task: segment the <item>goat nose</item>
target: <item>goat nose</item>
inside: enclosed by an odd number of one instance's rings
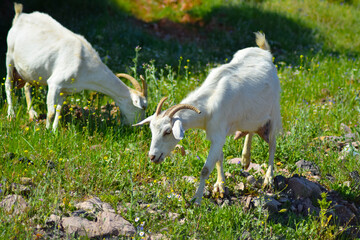
[[[156,156],[154,155],[149,155],[150,160],[153,161],[154,160]]]

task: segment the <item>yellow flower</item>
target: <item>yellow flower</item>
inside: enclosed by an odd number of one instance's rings
[[[104,156],[104,160],[108,160],[108,156]]]
[[[300,55],[300,59],[304,58],[304,56],[302,55]]]
[[[154,180],[154,183],[158,182],[156,181],[158,180]]]
[[[39,77],[39,80],[42,80],[42,77]]]
[[[58,119],[61,119],[62,117],[63,116],[59,115]]]
[[[64,100],[63,104],[67,104],[66,100],[65,102]]]
[[[24,150],[24,153],[28,153],[28,150]]]
[[[29,127],[26,127],[25,130],[28,131],[29,131]]]
[[[65,94],[61,92],[60,95],[61,96],[63,96]]]
[[[190,62],[189,58],[188,60],[187,58],[187,62]]]
[[[69,108],[69,111],[73,111],[73,108]]]
[[[38,131],[41,129],[39,128],[34,129],[37,131]]]

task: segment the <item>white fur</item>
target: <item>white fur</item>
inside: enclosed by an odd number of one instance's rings
[[[31,118],[37,115],[31,105],[30,83],[37,85],[48,85],[47,104],[48,111],[46,128],[50,128],[51,121],[55,117],[53,125],[53,129],[57,128],[59,119],[61,106],[66,95],[86,90],[91,90],[103,93],[111,97],[119,107],[124,117],[124,123],[132,123],[144,117],[147,101],[145,97],[140,95],[137,91],[128,87],[117,77],[112,72],[101,60],[98,54],[86,40],[85,38],[68,30],[48,15],[43,13],[35,12],[28,14],[22,13],[22,5],[20,9],[15,3],[16,14],[13,21],[13,25],[9,31],[7,38],[8,50],[6,55],[7,77],[5,81],[8,106],[8,117],[15,117],[11,96],[13,76],[13,72],[16,70],[23,80],[27,82],[25,89],[28,102],[28,110]]]
[[[250,163],[251,136],[270,120],[269,143],[269,166],[265,177],[264,184],[272,184],[273,176],[273,165],[276,142],[276,134],[282,129],[279,100],[280,96],[280,86],[276,68],[272,62],[272,56],[268,49],[269,47],[263,34],[257,34],[257,38],[262,38],[266,42],[260,46],[267,50],[255,47],[239,50],[234,56],[230,63],[223,65],[212,70],[202,85],[196,90],[190,93],[181,103],[191,105],[201,110],[201,115],[189,109],[178,111],[171,120],[164,112],[157,116],[151,116],[136,125],[150,123],[152,138],[149,154],[152,161],[156,163],[162,162],[181,138],[181,133],[190,128],[200,128],[206,130],[207,138],[212,142],[208,157],[201,173],[199,186],[195,195],[196,203],[201,201],[206,180],[216,164],[218,173],[218,177],[214,190],[223,194],[225,181],[222,162],[223,158],[222,148],[228,135],[232,135],[237,131],[249,132],[246,137],[242,161],[245,166]],[[171,127],[173,134],[165,134]]]

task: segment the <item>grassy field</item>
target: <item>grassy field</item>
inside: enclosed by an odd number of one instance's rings
[[[144,75],[149,85],[149,105],[146,116],[153,114],[159,100],[164,96],[169,96],[165,108],[174,105],[203,82],[211,68],[230,61],[236,50],[255,45],[253,31],[263,31],[270,43],[281,84],[281,109],[284,131],[278,138],[275,160],[278,169],[286,169],[290,175],[299,173],[294,163],[302,158],[319,165],[322,176],[329,174],[336,178],[334,182],[322,177],[319,182],[327,188],[336,190],[345,198],[360,204],[360,190],[354,186],[344,186],[344,182],[350,180],[349,172],[360,171],[359,156],[349,156],[343,161],[335,143],[323,143],[320,136],[344,136],[341,124],[348,125],[353,133],[360,134],[360,19],[360,1],[317,1],[303,0],[249,1],[221,0],[175,1],[115,0],[111,2],[94,0],[90,1],[46,1],[24,1],[24,13],[38,10],[47,13],[71,30],[84,36],[99,53],[104,62],[115,72],[126,72],[134,76]],[[74,203],[95,195],[115,208],[130,202],[130,210],[121,215],[137,227],[136,217],[146,224],[143,231],[159,232],[171,239],[241,239],[244,231],[249,231],[253,239],[316,239],[345,238],[340,227],[335,225],[322,225],[319,217],[292,215],[285,221],[271,217],[259,207],[248,212],[236,204],[220,208],[212,198],[204,198],[201,207],[187,206],[184,199],[191,199],[197,186],[184,180],[182,176],[193,176],[198,178],[210,146],[203,131],[187,130],[185,139],[180,142],[189,153],[185,156],[176,151],[160,165],[153,165],[147,157],[151,139],[149,127],[140,128],[121,126],[119,112],[112,114],[100,107],[113,102],[106,96],[84,92],[67,98],[60,129],[56,133],[46,130],[44,118],[30,123],[26,110],[25,98],[21,89],[15,93],[17,118],[8,122],[4,83],[5,75],[6,30],[10,28],[13,15],[12,5],[6,0],[3,5],[10,8],[1,16],[0,49],[0,183],[0,200],[11,191],[11,184],[20,182],[21,177],[32,178],[34,187],[26,198],[30,206],[27,211],[16,217],[10,217],[0,209],[0,239],[32,239],[36,225],[43,226],[47,218],[60,208],[67,214],[74,210]],[[139,203],[156,204],[162,211],[177,213],[186,220],[184,224],[153,214],[140,207]],[[255,136],[252,151],[252,162],[267,163],[268,154],[266,142]],[[224,148],[225,159],[241,156],[242,140],[235,142],[229,137]],[[34,106],[38,113],[46,114],[45,96],[47,90],[38,88],[34,92]],[[231,191],[236,184],[245,180],[238,174],[241,167],[224,163],[225,172],[235,174],[235,178],[227,180],[227,185]],[[217,179],[214,172],[206,185],[212,186]],[[87,107],[88,111],[79,117],[80,107]],[[9,153],[15,153],[15,158],[9,158]]]

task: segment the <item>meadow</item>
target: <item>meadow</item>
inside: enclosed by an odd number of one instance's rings
[[[125,72],[137,78],[142,74],[148,83],[149,103],[146,116],[153,114],[160,99],[165,96],[169,97],[163,108],[179,103],[190,91],[200,86],[212,68],[230,61],[236,50],[256,45],[253,32],[260,31],[265,33],[271,47],[281,86],[281,108],[283,132],[277,139],[276,166],[275,175],[285,168],[288,175],[303,174],[295,165],[298,160],[305,159],[318,165],[322,176],[318,181],[324,187],[338,191],[343,198],[353,202],[359,207],[360,188],[354,181],[347,185],[343,182],[351,181],[350,172],[360,171],[360,150],[356,147],[344,158],[336,142],[322,140],[328,136],[345,136],[343,125],[347,125],[356,137],[354,141],[360,141],[360,19],[360,1],[269,0],[246,1],[228,0],[167,1],[123,0],[103,1],[97,0],[85,1],[34,1],[22,1],[25,12],[39,11],[47,13],[69,29],[84,36],[98,52],[102,59],[113,72]],[[14,94],[17,119],[8,120],[4,83],[6,72],[5,64],[6,34],[11,25],[14,6],[6,0],[1,7],[9,7],[0,17],[0,77],[0,201],[13,191],[11,187],[13,183],[19,184],[22,177],[31,178],[33,186],[26,199],[30,207],[20,215],[11,216],[0,209],[0,239],[34,239],[43,237],[35,235],[36,225],[44,226],[47,218],[54,212],[71,213],[76,203],[95,195],[117,210],[121,206],[127,206],[127,211],[120,214],[137,227],[144,223],[140,232],[157,232],[170,239],[244,239],[243,232],[248,232],[253,239],[347,239],[346,228],[333,223],[324,225],[320,217],[311,215],[305,216],[294,214],[272,216],[260,207],[246,211],[238,203],[222,207],[216,204],[217,197],[204,197],[201,206],[188,205],[187,201],[194,195],[197,185],[185,180],[183,176],[193,176],[197,181],[210,147],[203,130],[188,130],[180,143],[187,151],[184,157],[177,150],[160,165],[152,164],[147,156],[152,136],[149,127],[133,127],[121,125],[120,115],[108,97],[97,93],[85,92],[67,97],[58,132],[45,129],[46,99],[46,88],[34,88],[34,109],[42,115],[35,121],[29,121],[23,89]],[[226,160],[241,156],[243,140],[235,141],[229,136],[224,147],[224,170],[235,177],[227,179],[227,187],[233,192],[236,184],[247,180],[240,174],[242,166],[226,164]],[[252,161],[261,164],[268,162],[268,145],[256,135],[252,147]],[[186,222],[174,221],[155,213],[149,214],[140,204],[155,205],[164,212],[176,213]],[[206,185],[210,187],[216,182],[216,174],[212,173]],[[248,188],[244,194],[262,195]],[[134,239],[143,238],[138,233]]]

